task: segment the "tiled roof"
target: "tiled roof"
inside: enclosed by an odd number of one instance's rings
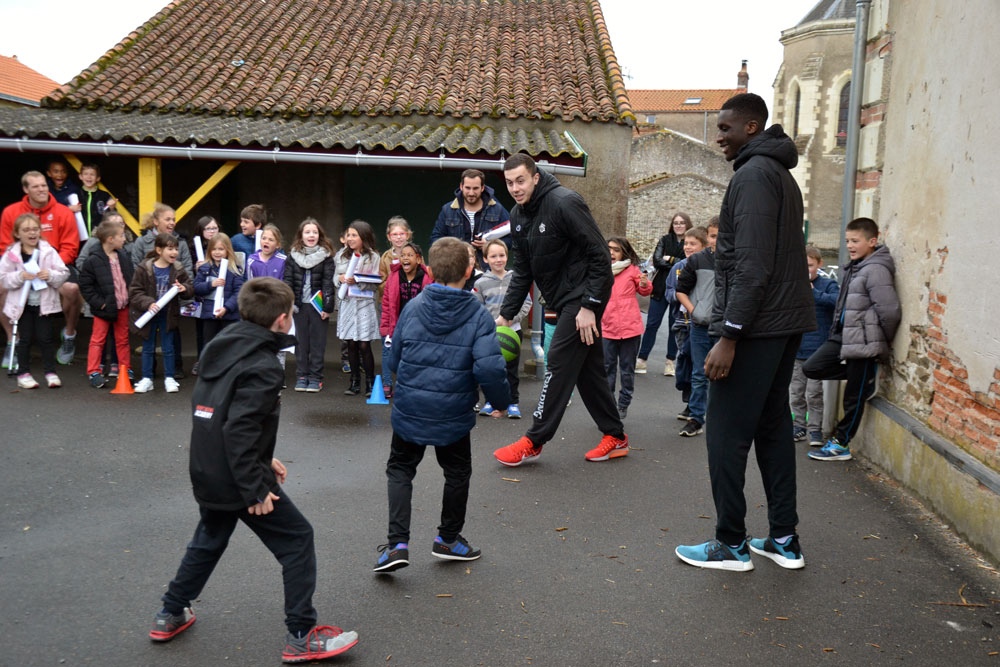
[[[629,90],[628,94],[632,108],[635,114],[696,111],[700,112],[720,110],[724,102],[734,95],[747,92],[745,89],[662,90],[661,90]],[[684,103],[689,100],[693,103]]]
[[[59,83],[43,75],[20,62],[16,57],[0,56],[0,99],[6,99],[36,105],[45,96],[59,87]]]
[[[853,0],[820,0],[810,11],[797,25],[797,27],[811,22],[820,20],[843,19],[852,19],[856,18],[857,3]]]
[[[365,117],[422,115],[472,118],[543,118],[629,123],[633,118],[598,0],[271,0],[249,4],[227,0],[175,0],[44,102],[47,106],[117,110],[168,111],[177,114],[222,114],[271,117]]]
[[[113,141],[117,143],[186,146],[246,148],[269,150],[276,148],[352,153],[360,148],[367,152],[378,153],[401,149],[411,153],[484,154],[497,155],[523,151],[532,155],[563,156],[577,160],[585,156],[580,147],[564,134],[542,126],[530,130],[505,128],[500,124],[480,125],[473,123],[449,126],[425,117],[411,117],[412,123],[375,118],[267,117],[128,112],[82,109],[70,112],[59,109],[0,108],[0,137],[68,140]]]

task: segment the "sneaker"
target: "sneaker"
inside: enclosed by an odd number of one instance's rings
[[[392,385],[383,385],[383,394],[386,399],[389,399],[393,397],[393,389]]]
[[[25,373],[18,376],[17,383],[18,387],[22,389],[36,389],[39,385],[30,373]]]
[[[196,377],[198,375],[199,369],[199,363],[197,360],[193,365],[191,369],[191,375]]]
[[[627,416],[628,408],[626,407],[619,407],[618,410],[619,416],[621,420],[625,420]]]
[[[821,449],[807,452],[808,457],[815,460],[834,461],[843,461],[850,460],[852,456],[849,448],[841,445],[836,437],[831,437]]]
[[[180,380],[185,378],[186,376],[180,364],[175,366],[174,379],[176,380]]]
[[[675,366],[674,361],[667,359],[665,363],[664,376],[675,376]]]
[[[127,373],[129,381],[134,381],[134,372],[132,368],[129,368]]]
[[[508,406],[507,415],[509,419],[521,419],[522,416],[519,407],[517,403],[513,403]]]
[[[770,538],[758,538],[750,539],[748,543],[749,549],[754,553],[768,558],[784,568],[789,569],[802,569],[805,565],[804,558],[801,552],[797,536],[793,536],[786,545],[781,545]]]
[[[626,456],[629,451],[629,440],[627,434],[623,434],[623,438],[619,439],[611,435],[605,434],[602,438],[598,446],[587,452],[585,456],[586,460],[593,462],[598,462]]]
[[[323,383],[317,380],[308,380],[307,385],[305,391],[309,393],[317,393],[321,391],[323,387]]]
[[[165,611],[159,612],[155,617],[153,626],[149,634],[151,640],[159,642],[165,642],[170,640],[187,629],[195,622],[196,618],[191,607],[182,610],[181,614],[173,615]]]
[[[435,538],[432,549],[432,556],[446,560],[469,561],[475,560],[481,557],[481,550],[471,546],[465,538],[459,535],[453,543],[449,544],[445,543],[439,535]]]
[[[808,437],[810,446],[821,447],[824,443],[823,436],[821,431],[810,431]]]
[[[301,377],[299,379],[298,377],[294,386],[294,391],[299,392],[303,392],[307,391],[308,386],[308,382],[307,378]]]
[[[282,662],[287,663],[299,663],[327,659],[345,652],[358,643],[358,634],[354,631],[343,631],[338,627],[317,625],[304,637],[298,638],[290,633],[286,633],[286,645],[282,654]]]
[[[351,372],[351,368],[349,363],[348,362],[344,362],[343,361],[341,371],[342,369],[342,373],[346,374],[350,374]]]
[[[692,418],[690,410],[688,406],[685,406],[684,410],[677,414],[677,419],[682,421],[686,421]]]
[[[59,348],[56,355],[58,362],[63,365],[70,365],[76,352],[75,343],[75,335],[71,337],[66,336],[65,327],[61,332],[62,343]]]
[[[388,573],[400,569],[409,565],[408,554],[408,543],[397,543],[394,547],[389,544],[385,544],[378,547],[378,549],[381,553],[373,569],[373,572],[380,573]]]
[[[145,393],[149,392],[153,390],[153,380],[150,378],[142,378],[139,382],[135,384],[134,389],[134,393]]]
[[[108,378],[117,378],[119,374],[119,369],[120,371],[119,365],[115,363],[110,365],[107,375]]]
[[[807,436],[807,432],[805,428],[798,426],[793,426],[793,441],[798,442],[804,441]]]
[[[175,378],[171,377],[166,377],[164,380],[164,385],[166,393],[177,393],[179,390],[179,384]]]
[[[636,360],[635,371],[633,371],[637,374],[647,374],[647,361],[640,358]]]
[[[681,429],[678,434],[683,437],[691,437],[704,433],[703,425],[694,419],[689,419]]]
[[[479,416],[492,416],[494,409],[491,404],[488,400],[482,407],[479,411]]]
[[[735,571],[749,571],[754,569],[745,539],[735,549],[723,544],[717,540],[712,540],[698,545],[679,545],[675,550],[676,555],[684,562],[697,567],[712,569],[719,569]]]
[[[45,374],[45,378],[48,388],[60,388],[62,385],[61,381],[58,375],[55,373],[50,372]]]
[[[90,384],[93,388],[98,389],[102,388],[106,385],[106,381],[100,372],[94,372],[89,375],[89,380]]]
[[[522,436],[519,440],[507,446],[498,449],[494,451],[494,456],[498,462],[507,467],[517,467],[524,463],[531,462],[537,459],[540,455],[542,450],[542,446],[536,447],[527,436]]]

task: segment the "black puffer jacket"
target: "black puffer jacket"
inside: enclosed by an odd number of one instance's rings
[[[653,288],[650,298],[663,300],[665,295],[666,281],[672,267],[681,259],[685,257],[683,246],[683,237],[678,238],[672,229],[669,233],[661,237],[654,251],[652,261],[655,272],[652,282]]]
[[[323,290],[323,310],[327,313],[333,313],[337,302],[334,282],[335,272],[335,262],[332,256],[328,256],[319,263],[309,269],[303,268],[290,253],[286,261],[284,271],[284,282],[292,288],[296,307],[301,307],[303,286],[306,270],[310,271],[310,297],[318,290]]]
[[[736,339],[743,337],[776,337],[816,330],[816,321],[805,255],[803,232],[803,204],[800,191],[789,170],[797,164],[798,155],[795,145],[779,125],[773,125],[741,147],[734,164],[735,173],[729,184],[722,203],[716,255],[715,300],[710,328],[713,335]]]
[[[114,321],[118,315],[118,310],[115,296],[114,285],[109,256],[105,252],[99,245],[87,258],[80,271],[79,284],[81,294],[90,307],[92,314],[103,319]],[[120,248],[116,252],[127,292],[133,277],[133,267],[128,254]]]
[[[539,171],[540,178],[526,206],[516,205],[511,213],[511,230],[514,274],[500,311],[504,319],[513,320],[520,310],[533,281],[537,284],[548,308],[560,312],[567,304],[575,303],[594,311],[599,321],[610,296],[614,280],[607,244],[585,202],[579,194],[561,185],[553,175]]]
[[[228,327],[207,344],[200,358],[199,375],[192,394],[193,426],[191,436],[189,469],[195,497],[201,507],[220,510],[242,510],[264,500],[270,491],[282,496],[271,463],[275,447],[280,411],[280,392],[285,376],[276,355],[279,350],[294,344],[295,338],[247,321],[239,321]]]

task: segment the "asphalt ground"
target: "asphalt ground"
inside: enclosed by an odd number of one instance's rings
[[[432,454],[426,458],[415,481],[410,566],[388,576],[370,572],[386,532],[385,466],[390,438],[390,408],[343,395],[348,380],[331,361],[321,394],[285,392],[277,453],[290,469],[285,491],[311,520],[316,532],[320,579],[315,598],[321,622],[359,631],[360,643],[331,665],[702,665],[707,664],[1000,665],[1000,596],[996,571],[889,479],[862,462],[811,462],[802,443],[798,460],[800,532],[807,567],[790,572],[759,556],[751,573],[708,571],[685,565],[672,553],[676,544],[706,541],[715,534],[703,436],[681,439],[676,414],[683,407],[671,379],[661,375],[662,340],[641,377],[626,424],[633,447],[629,456],[599,464],[583,459],[600,437],[579,399],[570,406],[558,435],[536,463],[510,470],[497,465],[490,453],[523,434],[527,421],[479,419],[473,432],[474,474],[465,535],[485,555],[473,563],[447,563],[431,557],[443,480]],[[61,368],[64,388],[18,391],[12,378],[0,377],[0,424],[4,463],[0,470],[0,665],[202,666],[279,664],[284,635],[280,567],[249,530],[241,525],[205,591],[193,605],[198,619],[190,630],[165,645],[147,639],[152,617],[198,520],[187,472],[191,377],[182,381],[180,394],[166,395],[159,379],[154,394],[116,396],[86,385],[82,344],[73,366]],[[747,484],[749,531],[766,535],[766,506],[755,463],[751,461]],[[527,416],[541,383],[524,378],[521,404]]]

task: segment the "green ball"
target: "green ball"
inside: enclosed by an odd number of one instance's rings
[[[521,341],[517,333],[509,327],[503,326],[498,326],[496,330],[497,337],[504,359],[509,362],[515,359],[519,354],[521,345]]]

